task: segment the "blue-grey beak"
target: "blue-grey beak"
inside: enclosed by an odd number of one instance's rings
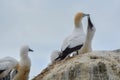
[[[83,13],[83,17],[88,16],[90,16],[90,14],[87,14]]]
[[[93,24],[91,20],[89,15],[88,17],[88,26],[91,30],[93,26]]]
[[[33,50],[29,48],[29,51],[32,52],[33,52]]]

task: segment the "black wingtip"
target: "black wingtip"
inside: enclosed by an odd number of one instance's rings
[[[91,21],[90,16],[88,16],[88,25],[91,29],[93,27],[93,23]]]
[[[60,57],[58,57],[53,61],[57,61]]]

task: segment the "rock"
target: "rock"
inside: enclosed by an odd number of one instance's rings
[[[54,63],[50,65],[46,68],[37,76],[32,80],[120,80],[120,53],[118,53],[114,51],[94,51],[92,52],[87,53],[83,54],[80,54],[73,57],[69,58],[66,59],[61,61],[55,62]]]

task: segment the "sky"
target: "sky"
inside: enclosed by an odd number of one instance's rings
[[[74,17],[77,12],[81,12],[88,13],[91,15],[92,22],[93,22],[96,28],[96,32],[93,41],[92,46],[94,50],[110,50],[119,49],[120,47],[120,9],[120,1],[118,0],[66,0],[0,0],[0,52],[0,58],[7,57],[5,56],[10,56],[15,58],[19,60],[20,59],[19,52],[20,54],[20,49],[22,45],[29,45],[32,50],[33,48],[34,52],[33,53],[29,53],[29,58],[30,56],[32,64],[31,66],[30,79],[31,79],[38,74],[46,67],[50,64],[50,56],[52,51],[55,50],[60,50],[62,42],[66,36],[70,34],[72,31],[74,27]],[[83,20],[84,31],[86,31],[87,24],[87,20],[85,17]]]

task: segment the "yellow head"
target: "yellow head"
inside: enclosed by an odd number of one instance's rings
[[[81,12],[80,12],[76,14],[74,19],[75,23],[75,26],[79,26],[79,24],[81,21],[83,17],[88,16],[89,16],[89,14],[85,14]]]

